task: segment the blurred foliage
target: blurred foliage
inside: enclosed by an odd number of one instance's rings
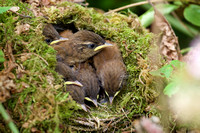
[[[0,63],[4,62],[5,61],[4,56],[4,54],[2,50],[0,48]]]
[[[179,39],[179,43],[181,48],[184,48],[189,46],[189,42],[200,32],[200,27],[198,27],[192,24],[185,20],[183,13],[185,8],[186,9],[189,6],[191,9],[190,5],[196,3],[194,4],[199,4],[199,2],[198,1],[188,0],[182,0],[182,3],[181,1],[177,1],[171,2],[169,3],[173,6],[180,7],[174,11],[175,10],[174,9],[169,12],[168,10],[167,12],[167,14],[171,13],[173,11],[175,12],[182,22],[183,22],[185,26],[181,24],[179,20],[172,15],[165,16],[171,25]],[[89,4],[89,6],[98,8],[103,10],[106,11],[121,7],[127,5],[134,3],[140,2],[145,0],[130,0],[126,1],[120,0],[108,0],[110,1],[104,0],[99,0],[95,1],[91,0],[87,0],[87,1]],[[145,12],[149,10],[152,7],[148,4],[144,4],[146,5],[143,5],[135,7],[131,7],[130,10],[131,11],[141,17],[144,16],[144,13],[146,14]],[[198,20],[199,16],[198,13],[197,13],[197,17],[193,17],[195,16],[191,14],[193,12],[189,12],[187,16],[190,17],[190,20],[197,25],[199,18]],[[146,18],[152,18],[152,14],[147,14],[150,16],[146,16]],[[128,11],[126,8],[125,10],[119,12],[126,12]],[[196,7],[195,10],[192,11],[194,12],[198,12]],[[187,28],[184,27],[186,26],[186,27],[189,27]],[[195,19],[194,21],[192,20]]]
[[[187,20],[191,23],[197,26],[200,26],[200,6],[191,4],[192,5],[190,5],[186,8],[185,8],[184,12],[184,16],[186,19]]]
[[[0,13],[1,15],[4,11],[5,12],[11,8],[12,7],[0,7]]]
[[[164,94],[169,96],[170,97],[178,91],[178,88],[176,87],[178,83],[177,82],[177,73],[181,71],[185,67],[185,63],[182,62],[178,60],[174,60],[169,63],[170,64],[165,64],[164,66],[159,69],[155,71],[149,72],[154,76],[156,76],[161,77],[165,79],[168,85],[164,88]]]

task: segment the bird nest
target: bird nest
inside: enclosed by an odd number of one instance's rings
[[[50,132],[57,131],[63,132],[67,130],[72,131],[76,130],[81,131],[134,131],[134,121],[139,117],[156,113],[153,107],[148,104],[153,102],[159,93],[155,88],[153,82],[153,78],[148,72],[156,68],[156,63],[149,65],[153,62],[149,60],[148,56],[151,56],[150,50],[150,46],[154,46],[154,35],[142,27],[136,15],[130,12],[126,14],[113,13],[109,14],[101,14],[91,8],[87,8],[80,5],[68,2],[61,3],[53,6],[39,7],[30,7],[32,12],[26,8],[28,4],[16,1],[8,3],[4,3],[4,6],[17,5],[20,7],[20,13],[25,13],[31,16],[31,18],[24,18],[10,12],[4,13],[1,18],[5,20],[1,25],[0,30],[4,32],[0,36],[2,40],[1,47],[5,54],[6,61],[1,66],[0,79],[4,78],[1,85],[10,83],[12,86],[12,91],[5,87],[4,91],[0,90],[1,96],[7,95],[3,99],[4,105],[20,130],[26,132],[46,131]],[[125,85],[120,93],[116,98],[113,105],[104,105],[97,107],[90,107],[90,112],[84,112],[68,94],[62,92],[63,82],[61,76],[54,71],[56,62],[56,53],[54,49],[45,43],[42,33],[43,28],[46,23],[70,25],[71,23],[78,30],[84,29],[92,31],[111,41],[115,42],[119,47],[122,53],[123,59],[127,69],[128,74],[128,78]],[[5,127],[0,119],[0,127]],[[4,128],[0,128],[0,131],[5,132]],[[28,25],[27,31],[24,27]],[[35,14],[43,14],[38,16]]]

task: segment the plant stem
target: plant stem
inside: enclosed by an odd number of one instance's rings
[[[141,1],[143,2],[139,2],[128,5],[121,7],[113,10],[109,10],[111,11],[104,13],[107,14],[115,12],[129,8],[141,5],[148,4],[150,3],[147,1]],[[162,0],[151,0],[151,2],[165,2]],[[169,1],[174,1],[172,0],[166,0]]]
[[[6,122],[7,122],[10,129],[13,133],[19,133],[19,132],[16,126],[13,122],[9,115],[6,111],[4,107],[0,101],[0,113]]]

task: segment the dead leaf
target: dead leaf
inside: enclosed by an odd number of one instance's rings
[[[24,53],[21,57],[21,61],[23,62],[30,58],[32,55],[31,53],[25,53],[27,54]]]
[[[3,73],[5,71],[1,71],[0,76],[0,102],[5,102],[9,97],[10,99],[10,91],[15,90],[16,85],[15,85],[13,80],[8,78],[7,74]]]
[[[34,127],[32,127],[31,130],[31,132],[38,132],[38,129]]]
[[[161,55],[163,55],[165,59],[169,62],[172,60],[179,60],[181,57],[180,49],[179,45],[178,40],[172,28],[168,22],[162,14],[156,8],[152,3],[152,7],[153,7],[155,12],[154,17],[154,23],[152,25],[152,32],[156,34],[160,34],[159,36],[158,43],[157,43],[159,47]]]
[[[28,3],[32,5],[30,6],[39,6],[40,4],[40,0],[27,0]]]
[[[22,33],[23,33],[27,31],[29,31],[30,27],[30,25],[28,24],[21,24],[23,25],[19,25],[15,27],[15,33],[19,35]]]
[[[46,6],[50,4],[51,2],[51,0],[42,0],[42,5]]]
[[[17,7],[12,7],[8,10],[15,12],[16,12],[21,8]]]
[[[9,94],[16,90],[16,86],[13,80],[14,78],[15,80],[15,75],[11,72],[16,66],[15,59],[12,52],[12,43],[8,42],[7,43],[4,50],[5,58],[8,59],[8,60],[4,62],[4,68],[0,73],[0,102],[5,102],[9,97],[10,99],[11,94]]]
[[[63,86],[61,85],[56,85],[54,86],[56,90],[61,88]]]
[[[24,128],[28,128],[29,127],[29,123],[27,122],[26,122],[21,126]]]

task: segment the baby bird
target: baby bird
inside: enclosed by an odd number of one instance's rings
[[[114,97],[120,92],[120,88],[122,87],[124,79],[126,76],[126,68],[123,62],[120,51],[117,46],[118,45],[114,44],[113,47],[109,47],[105,48],[99,53],[95,56],[93,57],[94,65],[96,69],[96,72],[98,77],[101,82],[102,86],[104,89],[106,94],[109,98],[110,103],[112,104]]]
[[[86,111],[87,111],[87,109],[84,103],[85,93],[84,88],[83,90],[83,85],[78,81],[74,70],[75,69],[71,68],[63,63],[61,62],[57,62],[56,69],[57,72],[63,76],[66,81],[65,84],[67,84],[67,85],[64,91],[65,91],[69,92],[73,99],[74,100],[81,105],[82,109]]]
[[[91,65],[87,62],[83,63],[81,63],[80,66],[77,66],[77,80],[83,84],[83,88],[85,92],[85,99],[89,101],[93,102],[96,107],[98,106],[97,101],[98,94],[100,89],[97,76],[94,70]]]
[[[56,40],[60,39],[61,36],[59,34],[53,26],[52,24],[48,24],[44,27],[43,31],[43,35],[47,38],[54,40]]]
[[[69,85],[67,85],[67,86],[65,90],[65,91],[70,92],[68,93],[72,96],[73,100],[80,104],[82,109],[87,112],[87,109],[84,103],[85,93],[82,87],[75,85],[73,83]]]
[[[69,65],[73,65],[77,63],[83,62],[85,61],[99,52],[104,48],[106,47],[113,46],[104,42],[106,41],[103,38],[96,34],[92,32],[84,30],[77,32],[67,40],[65,41],[59,42],[58,45],[54,45],[53,47],[57,52],[57,59],[60,61],[64,62],[64,63]]]
[[[45,39],[48,44],[52,42],[53,40],[55,44],[57,42],[54,40],[68,40],[68,38],[61,37],[54,27],[53,26],[52,24],[48,24],[44,27],[43,31],[43,35],[47,38]]]
[[[71,84],[72,81],[73,83],[73,84],[81,87],[83,86],[77,79],[77,77],[76,77],[74,69],[71,67],[70,67],[67,65],[63,63],[58,61],[56,65],[55,71],[59,73],[59,74],[63,76],[64,80],[68,82],[65,82],[65,84]]]
[[[85,61],[99,52],[104,48],[112,45],[105,43],[105,41],[102,37],[95,33],[90,31],[84,30],[79,31],[74,34],[68,30],[65,31],[61,33],[62,37],[61,37],[57,31],[55,29],[52,24],[48,24],[44,27],[43,32],[43,34],[44,36],[53,40],[55,40],[50,43],[54,45],[52,46],[57,52],[57,61],[63,62],[64,63],[70,66],[71,65],[73,65],[77,63],[83,62]],[[69,38],[63,38],[64,37],[67,37]]]

